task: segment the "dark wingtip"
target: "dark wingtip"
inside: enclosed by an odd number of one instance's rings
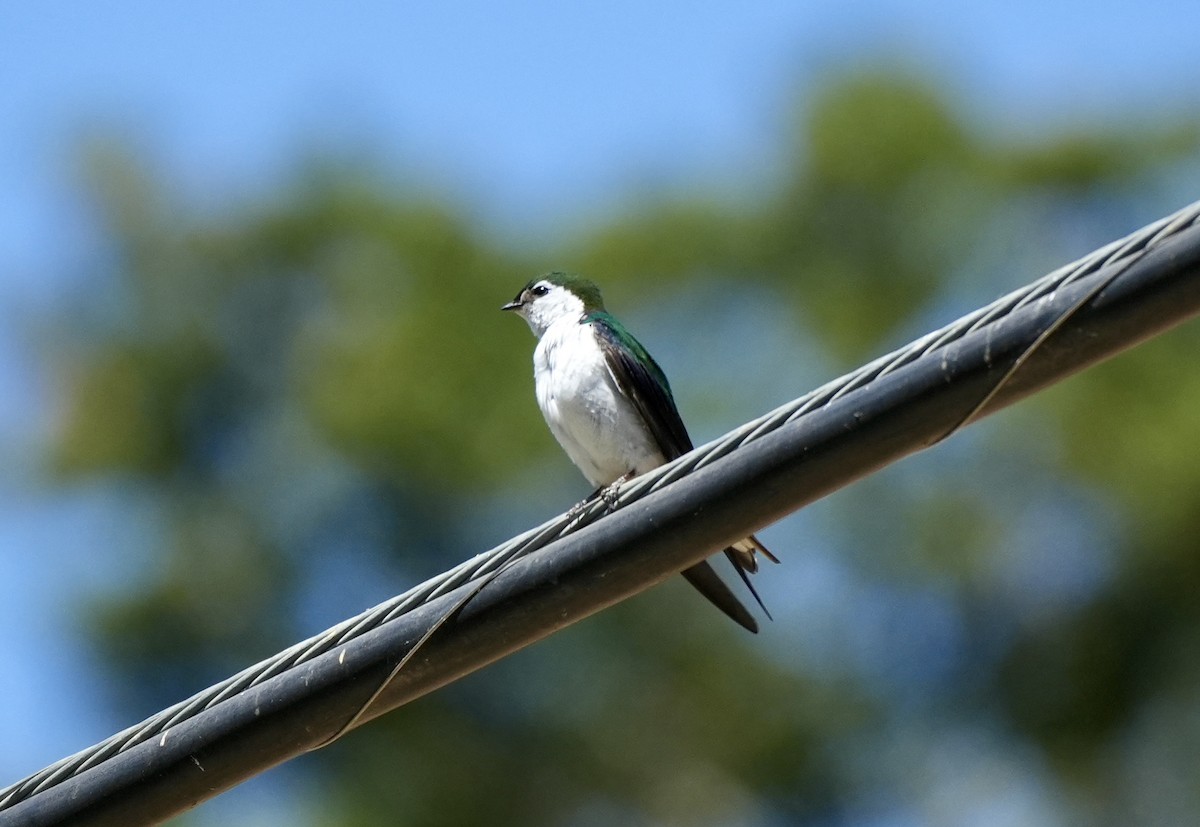
[[[756,633],[760,630],[756,619],[735,596],[707,562],[702,562],[683,571],[683,575],[694,588],[729,617],[750,632]]]

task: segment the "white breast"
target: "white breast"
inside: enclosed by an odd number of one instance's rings
[[[604,486],[630,472],[640,474],[663,463],[664,459],[634,406],[620,394],[590,325],[582,325],[571,317],[556,323],[546,330],[534,352],[534,369],[538,404],[553,434],[573,462],[593,485]]]

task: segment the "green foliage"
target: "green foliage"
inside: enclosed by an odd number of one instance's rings
[[[53,452],[59,481],[116,480],[148,491],[166,528],[156,564],[126,590],[97,595],[87,626],[126,687],[121,700],[144,713],[339,619],[310,607],[358,608],[384,593],[361,591],[363,578],[397,593],[418,577],[501,539],[513,526],[466,517],[521,506],[523,515],[547,516],[569,505],[561,459],[533,403],[528,330],[497,310],[531,276],[562,265],[597,280],[617,317],[633,306],[655,309],[656,329],[635,331],[675,376],[656,345],[708,320],[672,317],[672,300],[701,280],[731,295],[753,284],[763,317],[780,312],[814,349],[812,358],[848,368],[934,318],[939,322],[1097,244],[1153,215],[1136,211],[1171,164],[1195,152],[1193,123],[1011,139],[987,137],[933,85],[903,73],[863,72],[833,79],[809,98],[768,190],[752,198],[715,194],[632,205],[555,253],[500,245],[453,206],[410,191],[376,169],[313,165],[282,191],[204,211],[170,197],[170,183],[114,146],[90,154],[90,190],[108,254],[79,308],[51,322],[62,407]],[[968,739],[978,754],[1095,813],[1133,806],[1109,755],[1166,691],[1200,692],[1200,667],[1180,647],[1200,638],[1196,422],[1200,383],[1190,376],[1197,333],[1189,329],[1057,389],[1015,437],[1003,430],[895,474],[830,502],[828,537],[773,544],[786,565],[762,575],[779,620],[752,644],[680,590],[660,589],[366,728],[304,766],[321,777],[313,824],[840,823],[857,819],[919,822],[943,737]],[[1035,533],[1016,532],[1034,508],[1052,500],[1072,533],[1086,532],[1093,497],[1118,528],[1096,538],[1109,574],[1058,561],[1053,549],[1015,580],[998,576]],[[742,374],[785,375],[792,350],[748,355],[726,340],[690,360],[741,359]],[[842,549],[827,605],[794,574],[829,545]],[[691,389],[716,399],[737,388]],[[807,389],[781,387],[773,403]],[[739,423],[703,423],[712,434]]]

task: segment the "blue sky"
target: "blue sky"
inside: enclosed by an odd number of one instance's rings
[[[89,547],[120,542],[129,528],[107,524],[107,511],[85,492],[65,502],[39,491],[36,450],[54,394],[24,334],[87,266],[92,247],[69,160],[81,136],[106,128],[129,136],[192,195],[217,199],[284,179],[299,157],[321,147],[348,147],[381,157],[405,178],[446,191],[504,231],[551,236],[625,198],[661,188],[753,184],[777,153],[796,94],[828,72],[890,55],[940,78],[986,129],[1027,131],[1080,124],[1095,127],[1200,103],[1200,63],[1195,56],[1200,7],[1184,0],[1117,5],[1080,2],[761,2],[447,3],[441,4],[277,2],[184,4],[141,0],[112,4],[53,1],[34,3],[0,2],[0,453],[0,544],[9,573],[0,582],[0,639],[11,665],[0,670],[0,746],[0,777],[0,786],[127,723],[98,718],[87,685],[92,669],[71,634],[75,601],[94,579],[120,576],[86,569]]]
[[[187,185],[219,192],[251,188],[268,176],[281,175],[305,148],[343,142],[372,149],[415,177],[449,187],[477,207],[517,225],[591,213],[596,203],[641,186],[710,178],[734,180],[762,166],[784,128],[782,106],[819,73],[885,53],[912,57],[1002,128],[1080,117],[1101,121],[1170,104],[1195,105],[1200,71],[1187,35],[1199,14],[1187,1],[1097,5],[1085,1],[941,4],[892,0],[858,3],[749,2],[439,4],[278,2],[181,4],[136,0],[103,8],[82,2],[6,3],[0,19],[0,179],[9,195],[0,204],[0,261],[14,262],[27,278],[54,254],[56,231],[71,211],[70,170],[63,165],[80,134],[102,124],[131,131]]]

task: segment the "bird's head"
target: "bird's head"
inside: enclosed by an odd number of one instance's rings
[[[585,313],[604,309],[599,289],[592,281],[560,272],[553,272],[531,280],[512,301],[504,305],[501,309],[514,311],[526,320],[535,335],[539,337],[553,324],[565,318],[579,320]]]

